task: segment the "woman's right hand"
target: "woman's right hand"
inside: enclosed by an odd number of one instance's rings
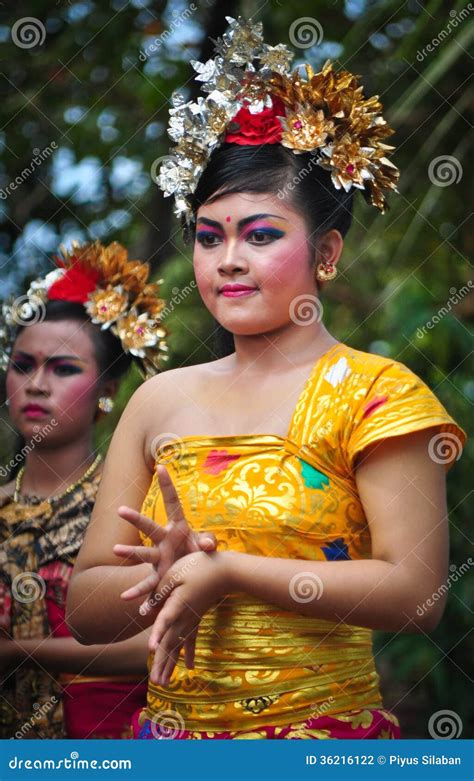
[[[152,566],[152,570],[147,578],[121,595],[127,599],[133,599],[139,596],[153,594],[164,575],[177,560],[188,554],[200,551],[210,553],[216,550],[217,544],[214,534],[205,532],[198,533],[192,530],[185,518],[169,474],[163,465],[157,465],[158,480],[162,491],[168,518],[167,526],[160,526],[150,518],[127,506],[120,506],[117,513],[141,532],[151,539],[153,546],[133,546],[118,544],[114,546],[114,553],[134,563],[149,562]],[[146,609],[148,597],[139,610]]]

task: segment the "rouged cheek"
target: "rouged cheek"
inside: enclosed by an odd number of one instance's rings
[[[302,272],[306,271],[309,262],[307,241],[304,240],[296,242],[288,243],[284,246],[276,246],[271,258],[270,262],[265,264],[265,270],[263,273],[263,280],[271,285],[272,281],[277,285],[286,284],[293,288]]]
[[[67,411],[73,416],[75,414],[79,415],[87,410],[95,401],[96,395],[97,377],[89,375],[79,375],[75,377],[68,378],[69,381],[65,381],[62,387],[57,389],[56,397],[58,406],[60,410]]]

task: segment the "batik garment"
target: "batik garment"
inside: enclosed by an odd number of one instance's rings
[[[74,563],[90,519],[100,480],[100,472],[96,473],[67,495],[50,500],[20,496],[17,503],[10,498],[0,499],[0,621],[12,638],[22,640],[71,636],[65,621],[66,597]],[[128,736],[131,715],[146,702],[146,686],[138,676],[105,676],[97,677],[61,674],[53,675],[40,668],[34,669],[20,664],[17,669],[4,673],[0,701],[0,738],[36,739],[41,738],[119,738]]]

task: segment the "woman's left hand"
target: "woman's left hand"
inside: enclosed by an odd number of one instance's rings
[[[167,686],[176,664],[181,648],[185,646],[185,663],[188,668],[194,667],[195,644],[200,621],[209,608],[231,590],[227,556],[225,552],[216,552],[212,553],[196,552],[183,557],[171,567],[161,581],[155,594],[161,605],[153,626],[149,640],[149,647],[155,654],[150,674],[151,681],[162,686]]]

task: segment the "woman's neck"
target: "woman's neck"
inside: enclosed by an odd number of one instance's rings
[[[21,483],[21,494],[47,498],[60,493],[81,478],[93,461],[95,457],[92,444],[92,438],[55,448],[36,448],[26,455],[24,474]]]
[[[239,335],[234,335],[235,351],[233,358],[236,370],[253,370],[257,373],[268,373],[282,369],[285,365],[292,366],[316,360],[338,342],[327,330],[321,322],[310,326],[294,325],[291,329],[287,327],[283,330],[264,334],[247,336]]]

